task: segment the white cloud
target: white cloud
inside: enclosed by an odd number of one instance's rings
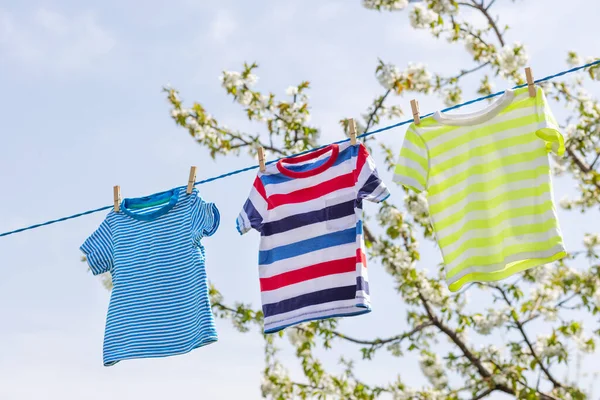
[[[213,39],[222,42],[227,40],[235,31],[237,27],[237,23],[231,14],[226,10],[219,10],[215,18],[212,22],[210,28],[210,34]]]
[[[69,73],[86,69],[103,59],[115,46],[116,41],[113,35],[99,24],[92,13],[85,13],[73,16],[67,16],[51,10],[40,8],[28,17],[18,17],[0,9],[0,58],[11,60],[15,62],[20,66],[34,69],[38,72],[65,72]]]

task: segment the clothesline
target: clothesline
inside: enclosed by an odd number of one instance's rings
[[[25,231],[77,218],[112,208],[113,204],[60,218],[5,232],[0,234],[0,238]],[[222,179],[245,172],[257,169],[259,165],[255,165],[236,170],[223,174],[195,182],[194,186],[203,184]],[[538,83],[551,80],[564,75],[600,64],[600,59],[592,62],[576,67],[536,80],[535,83]],[[442,112],[446,112],[501,95],[505,92],[503,90],[489,95],[481,97],[443,109]],[[412,123],[415,119],[408,119],[398,123],[361,134],[358,138],[366,137],[404,125]],[[297,156],[315,151],[330,145],[329,144],[308,150],[293,155],[289,157]],[[527,83],[513,87],[515,89],[527,86]],[[421,116],[421,119],[431,116],[434,112]],[[347,141],[351,139],[345,139],[333,143],[339,144]],[[277,162],[279,158],[266,163],[269,164]],[[180,186],[176,188],[186,187]]]

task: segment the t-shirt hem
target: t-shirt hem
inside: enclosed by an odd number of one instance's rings
[[[449,290],[452,292],[458,292],[464,285],[475,282],[493,282],[503,280],[517,273],[552,262],[559,260],[567,256],[567,252],[563,250],[547,258],[540,258],[525,260],[507,268],[498,271],[488,272],[472,272],[462,277],[449,285]]]
[[[405,179],[402,175],[395,174],[392,178],[392,181],[396,183],[400,184],[405,187],[412,190],[417,193],[421,193],[426,189],[413,185],[415,184],[411,184],[410,180]],[[416,183],[416,179],[415,182],[413,183]]]
[[[361,308],[363,310],[347,313],[339,313],[325,316],[315,317],[309,317],[305,319],[291,323],[263,330],[265,334],[270,334],[278,332],[286,328],[300,324],[305,322],[321,320],[333,318],[344,317],[349,317],[356,316],[368,313],[372,311],[371,306],[364,304],[358,304],[354,307]]]
[[[166,354],[153,354],[151,353],[132,356],[126,356],[111,360],[104,360],[104,366],[107,367],[113,366],[120,362],[120,361],[133,359],[152,358],[161,358],[186,354],[190,352],[195,349],[214,343],[218,341],[218,337],[215,335],[207,337],[196,343],[190,348],[183,350]]]

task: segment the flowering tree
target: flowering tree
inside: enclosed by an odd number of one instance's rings
[[[444,281],[443,266],[430,273],[417,264],[420,257],[416,232],[421,231],[427,240],[434,240],[425,196],[406,191],[403,205],[385,202],[379,207],[376,222],[380,227],[365,227],[365,235],[371,258],[379,260],[394,281],[399,301],[404,304],[408,329],[391,337],[357,338],[341,332],[335,319],[306,323],[286,330],[304,372],[304,377],[291,377],[279,360],[276,345],[283,335],[265,335],[265,365],[262,392],[265,397],[277,399],[301,398],[372,399],[387,394],[396,399],[482,399],[496,392],[523,399],[587,399],[586,391],[556,372],[573,363],[577,354],[594,353],[600,325],[583,327],[581,320],[597,321],[600,310],[600,266],[598,262],[599,234],[585,234],[581,251],[572,252],[568,259],[528,271],[508,281],[470,284],[469,293],[484,291],[494,302],[493,308],[483,309],[469,303],[464,293],[450,293]],[[473,61],[473,67],[447,75],[432,74],[423,64],[410,64],[404,68],[379,60],[374,74],[382,87],[382,92],[365,111],[357,129],[362,132],[375,128],[385,118],[397,118],[403,115],[400,107],[388,104],[393,97],[413,93],[441,95],[447,105],[462,101],[461,79],[476,72],[482,75],[477,94],[486,95],[492,92],[491,77],[498,76],[517,84],[523,83],[522,71],[527,62],[527,53],[522,43],[506,43],[505,30],[491,10],[496,0],[426,0],[410,6],[408,0],[362,0],[365,8],[382,12],[402,11],[407,14],[413,28],[429,31],[434,37],[464,44]],[[264,132],[255,135],[225,127],[199,103],[185,107],[176,88],[165,88],[174,121],[186,129],[199,144],[209,149],[212,157],[238,155],[243,151],[255,155],[260,145],[274,157],[286,156],[318,146],[319,130],[310,124],[309,81],[288,88],[285,100],[256,90],[256,64],[245,64],[241,72],[222,72],[222,87],[243,109],[249,120],[264,124]],[[560,205],[566,209],[584,212],[600,207],[600,105],[581,87],[586,76],[599,81],[600,69],[592,68],[570,80],[556,80],[543,85],[547,95],[569,109],[572,116],[563,126],[567,151],[566,158],[554,159],[553,170],[556,175],[569,174],[577,183],[576,197],[561,199]],[[398,378],[387,385],[368,384],[355,375],[352,361],[342,358],[343,373],[332,373],[325,370],[315,351],[321,347],[328,349],[341,340],[357,345],[357,356],[370,361],[378,351],[386,351],[399,358],[411,352],[418,354],[420,368],[429,384],[415,388]],[[262,312],[246,304],[226,302],[213,286],[211,295],[214,313],[219,317],[230,319],[241,332],[246,332],[254,325],[262,326]],[[506,338],[502,348],[495,347],[486,336],[502,330]],[[382,143],[387,168],[392,168],[396,154]],[[577,54],[569,53],[566,60],[570,66],[582,63]],[[574,268],[568,265],[580,261],[587,268]],[[531,328],[533,321],[542,334],[534,335]],[[441,346],[439,340],[448,339],[452,346]],[[466,9],[471,10],[471,21],[464,18]],[[341,127],[347,129],[347,120],[341,120]]]

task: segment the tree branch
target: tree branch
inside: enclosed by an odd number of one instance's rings
[[[590,169],[593,169],[600,158],[600,153],[597,153],[597,154],[594,160],[590,165]]]
[[[426,312],[429,318],[433,324],[450,338],[459,348],[465,356],[477,369],[480,375],[485,378],[490,378],[491,374],[483,365],[479,359],[470,351],[462,340],[458,337],[456,333],[443,323],[433,312],[428,302],[419,289],[418,294],[422,302]]]
[[[357,344],[368,345],[375,347],[380,347],[388,343],[408,338],[414,334],[428,327],[433,326],[433,322],[427,322],[419,325],[410,331],[385,339],[365,340],[357,339],[335,331],[331,331],[333,335],[337,337]],[[296,328],[300,330],[303,330],[303,328]]]
[[[490,388],[481,393],[472,399],[473,400],[479,400],[484,398],[491,394],[491,393],[495,391],[495,389],[494,388]]]
[[[498,290],[501,294],[507,304],[511,309],[511,315],[516,325],[528,347],[532,355],[546,376],[552,383],[556,387],[563,387],[563,385],[558,382],[544,365],[534,349],[532,343],[528,337],[521,322],[516,314],[513,307],[512,303],[508,297],[505,290],[499,286],[493,285],[489,285]]]
[[[473,7],[481,11],[487,19],[490,25],[494,31],[502,47],[503,45],[504,47],[505,43],[502,34],[501,34],[496,23],[491,16],[488,11],[489,7],[485,8],[482,4],[474,3],[477,4]]]
[[[572,158],[575,163],[583,173],[588,173],[592,171],[591,167],[586,164],[585,161],[581,160],[577,154],[575,153],[571,147],[567,147],[566,151],[568,155]],[[600,182],[594,180],[593,183],[599,190],[600,188]]]
[[[443,323],[433,312],[427,301],[419,289],[418,294],[422,302],[427,314],[434,325],[448,336],[477,370],[484,380],[491,380],[492,375],[490,371],[487,370],[479,358],[475,356],[453,330]],[[502,384],[498,384],[491,382],[494,388],[508,394],[514,395],[515,393],[513,389],[506,385]]]
[[[491,63],[488,61],[473,68],[468,70],[461,70],[461,72],[457,75],[453,77],[447,78],[444,79],[446,80],[442,82],[442,85],[447,84],[454,80],[458,80],[463,77],[467,75],[477,71],[489,65]]]
[[[486,11],[490,9],[492,7],[496,0],[491,0],[491,1],[485,8]]]
[[[373,111],[369,116],[369,118],[366,125],[365,132],[369,131],[370,128],[375,116],[380,108],[381,108],[384,102],[391,92],[391,89],[388,89],[383,96],[382,95],[379,101],[376,105]]]

